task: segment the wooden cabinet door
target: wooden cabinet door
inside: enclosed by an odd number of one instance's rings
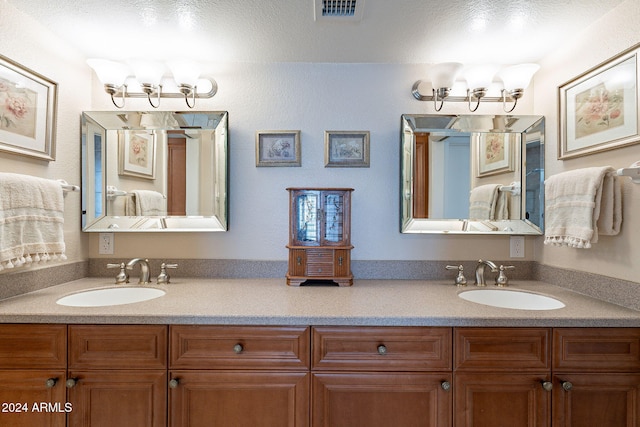
[[[551,411],[551,392],[547,391],[542,387],[542,383],[549,380],[548,374],[467,373],[455,373],[453,389],[454,393],[454,426],[459,427],[541,427],[550,426]]]
[[[309,372],[213,371],[171,371],[171,378],[178,381],[177,386],[169,390],[170,419],[169,427],[305,427],[309,425]]]
[[[69,377],[77,380],[76,385],[68,389],[68,398],[73,407],[73,411],[69,413],[69,427],[166,427],[167,409],[167,370],[136,371],[116,370],[96,370],[94,371],[69,371]]]
[[[553,427],[640,427],[640,374],[596,374],[560,374],[554,376],[553,401]]]
[[[0,370],[0,421],[0,426],[21,427],[64,427],[66,422],[66,412],[73,410],[66,402],[65,375],[65,370]],[[47,380],[56,379],[55,384],[47,386]]]
[[[451,373],[326,373],[314,373],[312,383],[312,427],[355,427],[359,426],[376,427],[400,426],[405,427],[442,427],[451,426],[452,395],[447,386],[451,380]]]

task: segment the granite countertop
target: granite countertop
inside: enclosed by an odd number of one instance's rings
[[[316,286],[310,287],[292,287],[286,285],[284,279],[209,279],[175,278],[167,285],[149,285],[165,290],[167,295],[151,300],[137,303],[102,307],[69,307],[55,304],[60,297],[88,289],[117,286],[108,278],[85,278],[0,301],[0,321],[4,323],[80,323],[103,324],[217,324],[280,325],[362,325],[385,326],[527,326],[640,327],[640,312],[605,302],[545,283],[536,281],[515,281],[508,289],[520,289],[555,297],[565,303],[565,308],[543,311],[496,308],[463,300],[456,296],[458,292],[476,288],[472,285],[462,288],[443,281],[383,280],[356,280],[351,287]]]

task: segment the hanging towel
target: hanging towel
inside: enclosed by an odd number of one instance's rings
[[[499,189],[500,185],[496,184],[486,184],[472,189],[470,195],[470,201],[469,216],[471,220],[491,220],[495,219],[497,202],[499,195]]]
[[[501,191],[499,185],[499,190],[496,199],[495,213],[491,219],[496,220],[505,220],[509,219],[509,205],[511,197],[510,196],[511,193],[508,191]]]
[[[592,244],[598,242],[598,235],[617,235],[620,230],[622,219],[621,189],[615,171],[611,166],[585,168],[561,173],[548,178],[545,182],[545,206],[546,210],[544,243],[577,248],[590,248]]]
[[[44,262],[49,260],[66,259],[63,229],[64,219],[64,206],[63,191],[60,182],[26,175],[7,173],[0,173],[0,270],[16,267],[32,262]]]
[[[136,215],[141,216],[166,216],[166,200],[163,194],[155,191],[147,190],[134,190],[133,193],[135,199]]]

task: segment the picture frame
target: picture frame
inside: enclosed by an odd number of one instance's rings
[[[0,55],[0,150],[11,153],[49,161],[55,161],[55,145],[58,84],[44,76],[13,61],[6,57]]]
[[[593,154],[640,142],[638,107],[639,92],[638,83],[638,60],[640,43],[633,47],[596,66],[558,88],[560,125],[559,130],[558,159],[566,159]]]
[[[325,131],[325,167],[370,167],[370,131]]]
[[[139,130],[125,130],[119,131],[119,175],[148,179],[155,179],[156,148],[156,136],[153,131]]]
[[[476,177],[480,178],[514,171],[514,163],[512,146],[517,135],[510,133],[480,133],[474,134],[475,139],[474,150],[477,154],[475,157],[477,160],[476,167],[477,173]]]
[[[301,155],[300,130],[273,130],[271,131],[256,131],[256,167],[301,167]]]

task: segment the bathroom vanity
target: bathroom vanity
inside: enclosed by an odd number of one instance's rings
[[[545,426],[584,426],[587,418],[600,426],[637,425],[640,402],[640,313],[540,282],[526,281],[514,283],[511,288],[550,295],[566,304],[564,308],[549,311],[509,310],[472,303],[458,297],[459,288],[446,282],[363,280],[351,287],[289,287],[280,279],[173,279],[170,285],[154,286],[167,292],[164,296],[140,303],[101,307],[71,307],[55,304],[60,297],[92,288],[109,287],[109,279],[93,278],[71,282],[0,302],[0,396],[3,402],[26,403],[51,402],[56,411],[0,414],[12,426],[192,426],[371,426],[404,425],[445,426],[501,425],[495,419],[510,425]]]

